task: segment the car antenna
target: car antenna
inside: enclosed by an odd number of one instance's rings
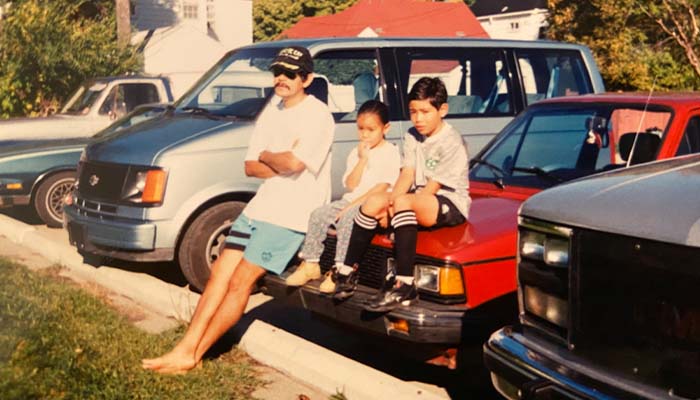
[[[629,167],[633,158],[634,153],[637,142],[638,137],[642,126],[649,103],[654,90],[656,81],[658,75],[658,71],[656,76],[655,74],[654,79],[645,103],[641,118],[640,119],[638,127],[636,131],[633,143],[626,163],[626,167]]]

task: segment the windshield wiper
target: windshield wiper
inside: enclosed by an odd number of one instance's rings
[[[558,183],[561,183],[565,181],[564,179],[556,175],[542,169],[542,168],[535,166],[529,167],[513,167],[512,170],[513,171],[523,172],[537,175],[538,177],[547,179],[552,180]]]
[[[480,158],[476,158],[471,160],[473,164],[480,164],[484,165],[489,168],[496,178],[496,179],[491,182],[500,189],[504,189],[505,185],[503,181],[503,177],[505,176],[505,172],[497,166],[487,161]]]
[[[218,120],[224,118],[221,116],[213,113],[209,110],[201,107],[196,107],[190,106],[182,108],[182,110],[186,112],[190,112],[192,114],[205,116],[211,119]]]

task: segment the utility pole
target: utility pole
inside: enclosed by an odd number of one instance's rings
[[[119,46],[123,48],[129,44],[131,35],[130,14],[130,0],[115,0],[116,19],[117,29],[117,38]]]

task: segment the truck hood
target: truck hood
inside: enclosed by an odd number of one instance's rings
[[[700,156],[689,156],[645,165],[605,174],[552,188],[530,198],[522,206],[521,215],[572,226],[690,246],[700,247],[700,162]]]
[[[475,197],[471,206],[468,223],[463,224],[453,227],[419,231],[417,245],[417,254],[443,260],[453,260],[461,264],[467,264],[478,263],[516,256],[517,214],[521,201],[512,199],[491,197]],[[376,235],[374,243],[387,247],[392,247],[391,241],[383,235]]]
[[[186,114],[167,113],[112,134],[105,138],[98,138],[86,148],[87,159],[93,161],[140,165],[154,165],[159,157],[167,151],[175,148],[184,146],[195,137],[200,139],[209,135],[214,135],[224,130],[229,130],[233,127],[243,125],[250,125],[250,122],[235,122],[230,120],[214,119],[201,116]]]
[[[90,136],[99,130],[94,126],[100,121],[79,116],[65,115],[61,114],[47,117],[31,118],[14,118],[6,120],[0,120],[0,143],[7,141],[60,138],[83,137]],[[110,119],[105,119],[103,125],[107,125]]]

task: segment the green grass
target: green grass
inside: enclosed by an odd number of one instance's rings
[[[55,278],[56,273],[31,272],[24,267],[0,258],[0,399],[23,399],[247,399],[259,383],[245,354],[236,349],[214,360],[204,362],[203,367],[181,376],[164,376],[140,369],[140,360],[145,356],[157,355],[170,349],[183,332],[181,328],[158,335],[150,335],[133,326],[121,315],[94,296],[79,288]]]

